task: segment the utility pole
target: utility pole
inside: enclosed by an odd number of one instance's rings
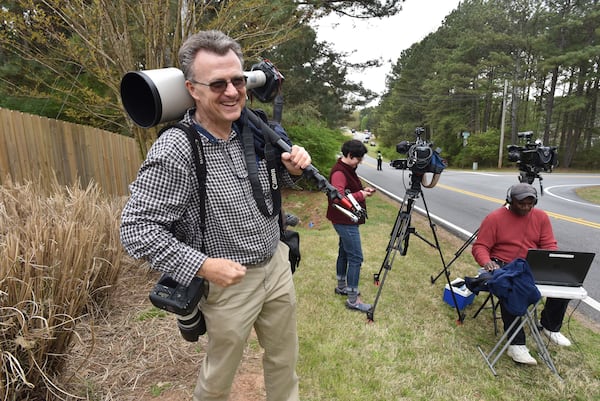
[[[502,168],[502,164],[504,136],[505,117],[506,113],[506,109],[507,85],[507,81],[505,78],[504,86],[503,99],[502,114],[501,118],[500,139],[499,151],[498,162],[498,168]]]

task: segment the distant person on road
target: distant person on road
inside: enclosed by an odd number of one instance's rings
[[[472,247],[472,254],[479,265],[489,272],[502,268],[506,264],[517,258],[526,258],[529,248],[538,249],[557,250],[557,244],[548,215],[544,211],[534,208],[538,200],[537,191],[531,184],[520,183],[510,187],[507,192],[506,201],[508,205],[495,210],[485,217],[480,226],[477,238]],[[552,342],[561,346],[570,346],[571,343],[560,331],[569,300],[547,298],[541,316],[542,333]],[[508,347],[507,353],[515,362],[532,365],[537,364],[536,360],[531,356],[526,346],[525,332],[521,329]],[[507,311],[501,301],[501,313],[505,331],[507,330],[516,317]]]
[[[335,294],[347,296],[346,305],[348,309],[361,311],[367,313],[372,305],[363,303],[359,296],[359,280],[363,257],[361,241],[359,230],[359,225],[365,223],[365,216],[354,222],[347,216],[335,208],[331,199],[330,199],[327,211],[327,217],[332,223],[339,237],[339,244],[336,268],[337,285],[335,289]],[[349,140],[344,143],[341,149],[342,155],[331,169],[330,178],[330,183],[342,194],[350,193],[356,200],[362,208],[366,210],[366,198],[374,193],[375,189],[363,186],[356,172],[358,166],[367,152],[365,145],[358,140]]]
[[[382,170],[382,156],[381,151],[377,151],[377,170],[380,171]]]

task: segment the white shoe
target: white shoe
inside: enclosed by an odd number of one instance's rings
[[[553,332],[543,328],[543,334],[552,342],[557,345],[566,347],[571,346],[571,341],[559,332]]]
[[[512,358],[515,362],[523,364],[532,365],[536,365],[537,361],[530,355],[528,348],[524,345],[509,345],[507,351],[507,355]]]

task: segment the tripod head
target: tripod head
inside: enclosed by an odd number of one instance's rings
[[[520,169],[518,178],[519,182],[523,183],[527,183],[531,185],[532,185],[536,178],[539,180],[540,194],[541,195],[543,195],[543,178],[539,171],[531,171],[529,170],[525,171],[521,170]]]
[[[405,194],[407,198],[412,200],[417,199],[422,192],[422,187],[424,186],[428,188],[430,187],[424,184],[425,180],[425,174],[421,173],[411,172],[410,175],[410,187],[406,189],[406,193]],[[437,184],[437,179],[436,182]]]

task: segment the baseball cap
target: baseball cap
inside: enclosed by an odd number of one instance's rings
[[[526,183],[520,183],[511,187],[510,193],[510,197],[516,199],[520,201],[528,197],[532,197],[537,200],[537,192],[535,188],[531,185]]]

